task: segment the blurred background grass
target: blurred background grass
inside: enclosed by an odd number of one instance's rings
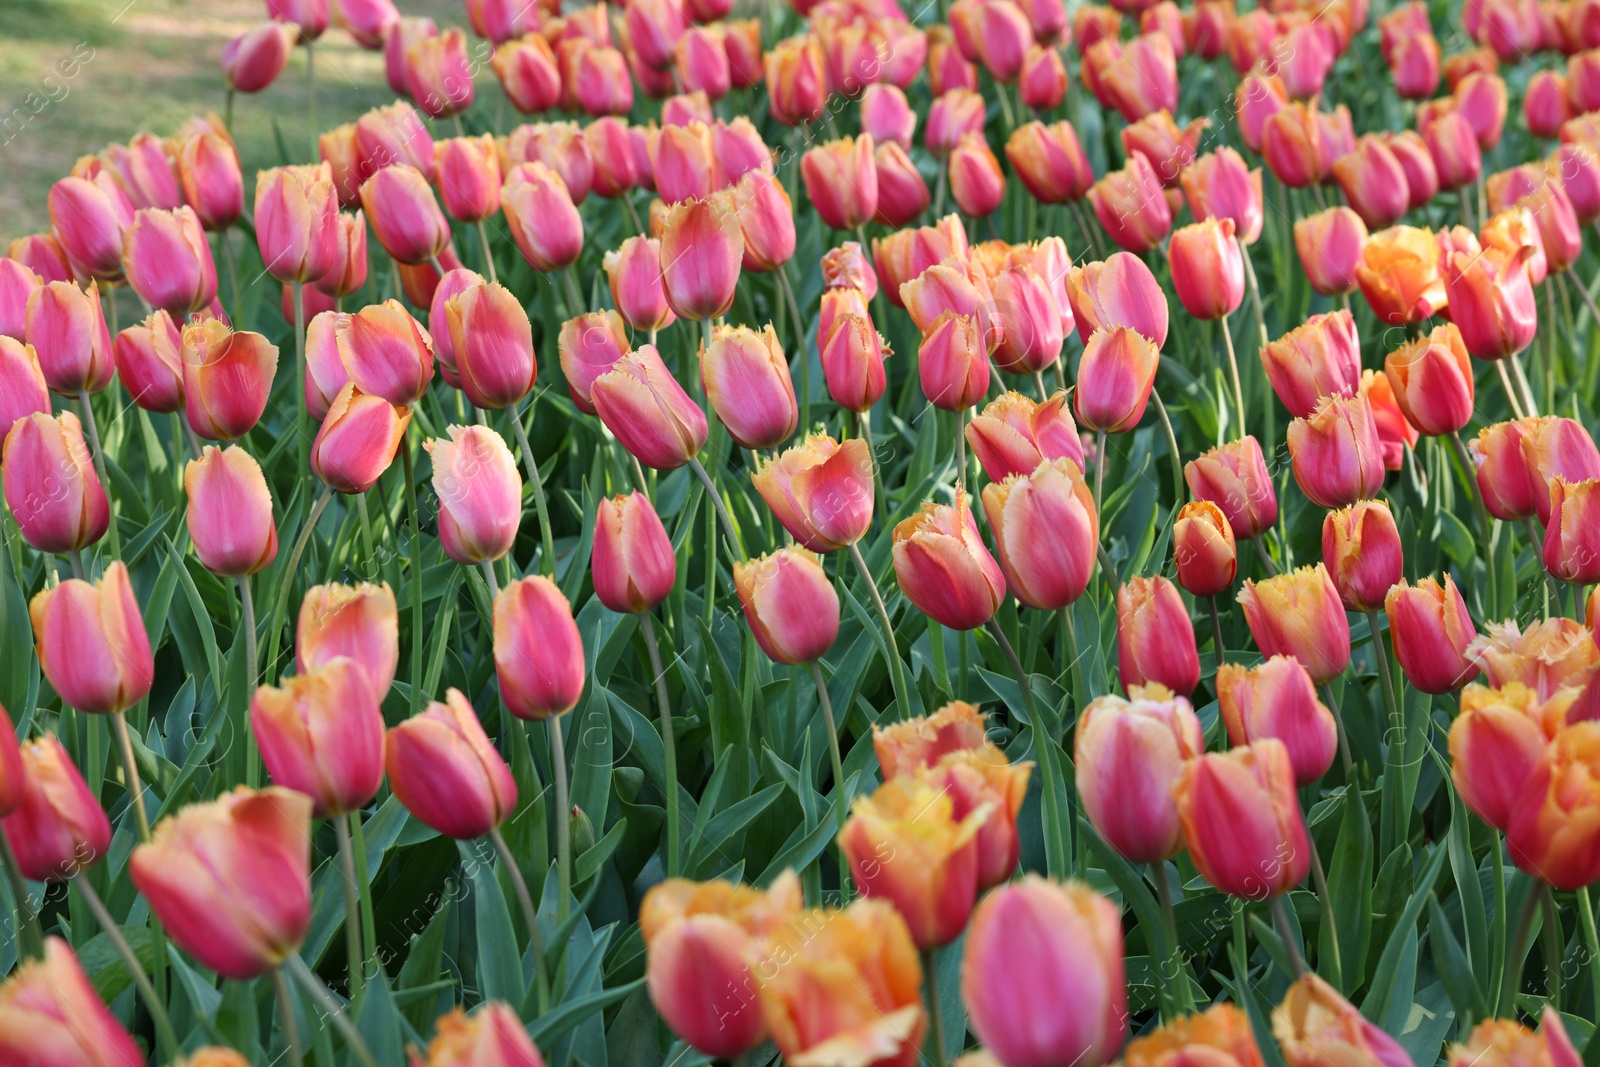
[[[68,172],[76,159],[144,129],[165,136],[192,114],[223,110],[225,86],[218,62],[226,41],[265,19],[263,0],[0,0],[0,242],[50,227],[45,202],[50,183]],[[261,93],[237,98],[234,122],[250,198],[254,170],[281,162],[275,125],[295,162],[311,159],[304,49],[298,49],[279,81]],[[382,54],[359,50],[345,33],[333,27],[316,45],[317,121],[319,128],[354,119],[363,110],[394,99],[384,79]],[[466,23],[460,0],[400,0],[404,14],[433,16],[441,25]]]

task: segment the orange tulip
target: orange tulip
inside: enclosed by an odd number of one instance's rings
[[[1486,632],[1468,647],[1468,656],[1483,669],[1490,686],[1502,688],[1513,682],[1520,682],[1538,694],[1540,700],[1547,700],[1563,687],[1585,687],[1600,667],[1600,650],[1584,626],[1570,619],[1552,618],[1532,624],[1524,631],[1515,620],[1486,624]]]
[[[1452,779],[1466,806],[1494,827],[1504,831],[1532,773],[1542,759],[1550,741],[1567,723],[1567,716],[1579,693],[1576,689],[1562,688],[1546,701],[1521,682],[1512,681],[1499,689],[1470,684],[1460,691],[1460,712],[1451,726],[1448,739]]]
[[[1446,1052],[1447,1067],[1466,1067],[1470,1064],[1481,1064],[1485,1067],[1509,1067],[1513,1064],[1534,1065],[1538,1067],[1569,1067],[1579,1061],[1579,1056],[1555,1007],[1547,1004],[1542,1012],[1537,1033],[1510,1019],[1485,1019],[1474,1027],[1465,1043],[1451,1045]]]
[[[17,1064],[48,1064],[133,1065],[145,1062],[146,1053],[104,1003],[68,942],[53,934],[44,939],[44,953],[41,959],[19,961],[0,989],[0,1057]]]
[[[1326,1063],[1329,1057],[1340,1057],[1352,1067],[1385,1067],[1407,1063],[1411,1057],[1393,1038],[1367,1019],[1331,986],[1316,974],[1307,972],[1294,983],[1272,1015],[1272,1031],[1281,1046],[1288,1067],[1310,1067]]]
[[[1188,700],[1158,684],[1143,686],[1132,685],[1128,701],[1109,693],[1092,701],[1078,718],[1074,736],[1073,760],[1078,772],[1077,785],[1086,816],[1108,843],[1132,863],[1157,863],[1177,853],[1181,845],[1179,812],[1173,789],[1185,763],[1204,751],[1203,729]]]
[[[1525,783],[1513,807],[1506,833],[1511,858],[1522,870],[1558,889],[1577,890],[1600,880],[1600,723],[1586,720],[1559,730]]]
[[[1407,325],[1428,318],[1446,305],[1447,298],[1439,267],[1439,251],[1429,230],[1397,226],[1374,234],[1366,242],[1356,272],[1361,290],[1381,322],[1392,325]]]
[[[504,1002],[487,1000],[469,1018],[459,1005],[438,1018],[434,1024],[434,1036],[428,1046],[426,1059],[413,1047],[410,1061],[414,1067],[470,1067],[474,1064],[493,1063],[513,1067],[545,1067],[543,1059],[514,1007]],[[208,1064],[203,1067],[231,1067],[233,1065]],[[202,1067],[191,1062],[187,1067]]]
[[[1237,572],[1237,548],[1235,535],[1222,510],[1210,501],[1196,500],[1186,503],[1180,511],[1173,528],[1174,561],[1178,585],[1195,597],[1215,597],[1232,585]]]
[[[813,35],[803,35],[778,42],[765,56],[765,80],[769,90],[772,115],[776,122],[793,127],[809,123],[820,115],[825,100],[824,61],[821,45]]]
[[[1323,564],[1311,566],[1256,582],[1247,580],[1237,597],[1254,640],[1264,656],[1289,655],[1299,660],[1318,685],[1326,684],[1343,673],[1350,660],[1349,624],[1337,590]]]
[[[1258,1067],[1263,1061],[1246,1011],[1232,1004],[1218,1003],[1201,1013],[1179,1016],[1129,1042],[1122,1058],[1127,1067],[1176,1067],[1202,1063],[1213,1064],[1217,1067]]]

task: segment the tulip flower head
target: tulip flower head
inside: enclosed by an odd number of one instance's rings
[[[226,323],[214,318],[193,320],[181,330],[180,357],[183,365],[185,412],[188,423],[197,435],[208,440],[233,440],[249,432],[264,415],[277,365],[278,349],[259,333],[232,330]]]
[[[1313,289],[1324,295],[1336,296],[1354,291],[1358,284],[1358,269],[1369,236],[1367,226],[1360,216],[1348,207],[1336,206],[1296,220],[1293,229],[1296,248],[1301,265]]]
[[[81,392],[95,393],[105,388],[110,382],[114,369],[112,344],[100,305],[98,285],[92,282],[86,291],[71,282],[48,282],[33,290],[26,300],[24,341],[33,348],[49,389],[61,395],[75,397]]]
[[[518,792],[511,770],[486,736],[471,705],[458,689],[450,688],[445,701],[432,703],[422,712],[388,730],[384,740],[384,769],[393,793],[415,818],[448,837],[466,841],[493,832],[515,809]]]
[[[865,441],[857,437],[838,443],[826,434],[814,434],[776,456],[762,460],[751,481],[783,527],[804,547],[819,554],[836,551],[858,541],[870,527],[874,503],[870,452]]]
[[[95,584],[74,577],[35,595],[28,606],[41,669],[65,704],[89,714],[119,713],[143,699],[153,684],[154,666],[147,631],[124,564],[114,560]]]
[[[423,444],[433,459],[432,485],[439,504],[438,522],[441,547],[451,559],[467,567],[499,559],[512,549],[521,517],[522,479],[513,456],[500,435],[485,425],[464,426],[447,426],[448,439],[431,439]]]
[[[1080,362],[1074,402],[1078,421],[1088,428],[1105,433],[1123,433],[1134,429],[1142,418],[1152,390],[1160,355],[1156,345],[1143,335],[1127,326],[1100,327],[1090,337]]]
[[[813,662],[825,654],[837,638],[840,619],[838,597],[817,556],[799,546],[788,546],[752,560],[734,562],[734,583],[746,620],[762,649],[774,662],[788,664]]]
[[[251,726],[264,763],[274,782],[311,797],[315,803],[313,815],[324,818],[363,808],[376,793],[382,779],[384,723],[378,700],[360,663],[345,657],[336,657],[313,670],[285,679],[281,688],[265,685],[256,690],[250,705]]]
[[[920,511],[899,523],[893,530],[893,563],[900,589],[919,610],[940,624],[957,630],[970,630],[989,622],[1005,597],[1005,576],[981,540],[965,492],[958,489],[953,506],[926,502]]]
[[[1439,252],[1431,231],[1405,226],[1396,226],[1371,235],[1363,247],[1361,260],[1356,269],[1357,282],[1380,322],[1391,325],[1407,325],[1422,321],[1446,306],[1447,295],[1440,271]]]
[[[231,577],[252,575],[270,564],[277,557],[278,541],[271,494],[258,462],[237,444],[224,450],[208,444],[198,458],[189,461],[184,470],[184,486],[188,501],[186,520],[190,538],[203,565],[214,574]]]
[[[1193,628],[1179,590],[1168,578],[1158,575],[1150,578],[1133,576],[1119,587],[1117,594],[1118,633],[1118,673],[1123,686],[1129,690],[1155,681],[1187,698],[1199,683],[1200,669]]]
[[[314,586],[308,590],[299,609],[296,633],[296,670],[303,675],[339,657],[351,658],[363,667],[370,687],[380,702],[388,693],[398,665],[398,608],[393,592],[388,586],[365,583],[355,586],[332,584]]]
[[[1331,767],[1338,745],[1337,724],[1333,713],[1318,698],[1313,680],[1297,659],[1278,654],[1251,668],[1225,663],[1219,667],[1216,684],[1220,710],[1231,745],[1249,745],[1268,737],[1282,742],[1288,752],[1297,787],[1315,782]]]
[[[548,577],[529,576],[507,585],[495,599],[493,614],[494,656],[502,697],[509,711],[520,718],[538,722],[571,711],[582,694],[587,673],[582,642],[567,598]]]
[[[1421,433],[1428,436],[1449,435],[1465,427],[1473,414],[1474,393],[1473,366],[1460,331],[1454,323],[1446,323],[1389,354],[1385,361],[1385,377],[1397,404],[1409,423]]]
[[[1173,791],[1189,855],[1204,879],[1227,894],[1249,900],[1264,900],[1284,893],[1303,882],[1311,865],[1310,847],[1295,791],[1295,776],[1287,746],[1276,738],[1266,737],[1223,753],[1202,754],[1186,763]]]
[[[658,470],[670,470],[683,465],[703,447],[708,431],[704,414],[673,377],[654,347],[647,344],[619,358],[611,369],[594,380],[590,388],[591,401],[604,424],[641,463]]]
[[[638,613],[651,610],[665,599],[676,581],[676,558],[662,522],[646,496],[635,491],[602,500],[597,509],[591,569],[596,595],[606,607],[618,612]]]
[[[1350,656],[1349,626],[1339,594],[1325,566],[1319,562],[1313,567],[1305,567],[1258,582],[1247,580],[1237,597],[1256,645],[1265,656],[1288,655],[1298,659],[1319,686],[1339,676],[1348,665]]]
[[[1107,843],[1133,863],[1159,862],[1175,854],[1181,846],[1179,815],[1172,790],[1185,763],[1204,751],[1203,731],[1189,701],[1158,684],[1130,686],[1128,700],[1109,693],[1093,701],[1079,717],[1074,736],[1074,763],[1078,770],[1078,789],[1087,817]]]
[[[68,1063],[95,1064],[138,1064],[144,1060],[145,1052],[103,1001],[68,942],[53,934],[45,938],[43,958],[19,961],[0,989],[0,1056],[14,1063],[46,1062],[46,1056]]]
[[[384,398],[361,392],[353,382],[347,382],[332,401],[311,448],[310,460],[313,472],[326,484],[338,492],[353,494],[366,492],[389,467],[402,444],[412,413],[410,407],[397,407]]]
[[[445,321],[462,391],[475,407],[492,409],[516,406],[532,390],[538,371],[530,320],[520,301],[507,289],[497,284],[470,286],[448,299],[444,305]],[[423,346],[414,346],[410,349],[421,360]],[[412,370],[409,356],[402,361],[408,373]],[[418,329],[418,336],[427,341],[428,337]]]
[[[1452,780],[1467,808],[1503,832],[1509,825],[1512,812],[1529,778],[1542,760],[1551,740],[1568,723],[1568,715],[1580,694],[1576,688],[1563,687],[1547,700],[1521,682],[1512,681],[1497,689],[1477,684],[1468,685],[1460,692],[1460,710],[1448,735]]]
[[[514,1007],[502,1001],[487,1000],[469,1017],[459,1005],[438,1018],[433,1024],[434,1036],[429,1043],[425,1060],[413,1047],[410,1062],[417,1067],[463,1067],[468,1064],[492,1063],[510,1067],[545,1067],[545,1062]],[[219,1064],[203,1067],[233,1067]],[[187,1067],[202,1067],[191,1062]]]
[[[12,770],[16,771],[16,801],[0,822],[0,830],[16,858],[17,872],[27,879],[50,883],[64,882],[98,862],[109,851],[112,834],[109,819],[58,738],[48,735],[32,739],[17,747],[12,734]]]
[[[1411,1063],[1411,1057],[1393,1038],[1367,1019],[1329,984],[1315,973],[1306,973],[1294,983],[1272,1015],[1272,1033],[1279,1043],[1289,1067],[1306,1067],[1325,1062],[1328,1056],[1346,1056],[1353,1062],[1398,1067]]]
[[[1044,460],[1030,474],[1013,474],[984,487],[982,500],[986,518],[995,538],[1001,568],[1011,592],[1024,604],[1046,610],[1060,610],[1082,595],[1094,570],[1100,526],[1094,500],[1080,468],[1070,459]]]

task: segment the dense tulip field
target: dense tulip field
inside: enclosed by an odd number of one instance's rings
[[[1600,0],[1153,2],[810,0],[634,0],[622,6],[467,0],[459,28],[405,15],[389,0],[267,0],[266,20],[223,50],[219,111],[85,155],[49,189],[50,232],[14,237],[0,266],[0,642],[0,1065],[7,1067],[696,1067],[912,1067],[1598,1067],[1600,1006],[1600,589]],[[284,76],[314,79],[324,32],[382,52],[395,103],[278,128],[279,167],[242,174],[232,120]]]

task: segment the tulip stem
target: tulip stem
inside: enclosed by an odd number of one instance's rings
[[[75,579],[82,581],[86,580],[87,576],[81,550],[73,549],[67,553],[69,566]]]
[[[330,817],[335,829],[339,858],[342,890],[346,914],[344,924],[347,958],[347,970],[350,1001],[358,1005],[363,991],[365,962],[362,945],[362,928],[359,920],[360,908],[353,849],[348,822],[343,814],[336,814]]]
[[[1544,577],[1544,599],[1542,615],[1549,618],[1554,602],[1558,615],[1560,610],[1561,586],[1557,579],[1544,568],[1542,547],[1544,538],[1540,534],[1539,529],[1533,517],[1524,517],[1524,528],[1539,568]]]
[[[1242,438],[1246,433],[1246,411],[1238,363],[1227,315],[1220,317],[1221,331],[1224,339],[1231,377],[1235,406],[1239,421],[1238,426],[1238,437]],[[1159,402],[1159,394],[1152,394]]]
[[[1278,894],[1269,898],[1268,903],[1277,930],[1290,961],[1292,971],[1291,978],[1297,980],[1306,973],[1306,965],[1285,908],[1283,894]]]
[[[1464,475],[1473,488],[1473,495],[1483,540],[1483,550],[1487,576],[1488,602],[1485,613],[1486,617],[1498,617],[1499,606],[1498,579],[1494,562],[1492,542],[1494,530],[1493,520],[1487,509],[1481,488],[1476,477],[1476,467],[1457,429],[1449,435],[1456,457],[1462,465]]]
[[[1341,761],[1347,780],[1350,784],[1355,785],[1355,771],[1341,710],[1333,695],[1329,685],[1325,684],[1318,688],[1322,698],[1334,718]]]
[[[1066,829],[1067,825],[1060,807],[1060,772],[1056,762],[1055,753],[1058,743],[1053,727],[1048,729],[1041,717],[1031,687],[1030,679],[1017,654],[999,623],[992,618],[986,624],[991,635],[1000,647],[1017,680],[1034,739],[1042,780],[1047,874],[1053,878],[1066,877],[1070,844]]]
[[[302,476],[309,467],[309,441],[305,431],[308,415],[307,403],[304,386],[305,376],[306,321],[303,282],[296,281],[291,283],[292,298],[295,320],[295,374],[293,392],[295,399],[298,470]]]
[[[713,505],[729,544],[730,551],[736,560],[744,561],[747,557],[722,498],[710,476],[696,456],[690,456],[687,462],[704,487]]]
[[[345,1005],[341,1005],[335,997],[297,954],[290,954],[283,964],[292,971],[294,976],[319,1004],[324,1014],[340,1032],[349,1048],[363,1067],[378,1067],[369,1047],[351,1020]]]
[[[279,1006],[280,1024],[285,1040],[289,1059],[290,1067],[303,1067],[304,1057],[297,1023],[295,1019],[293,997],[289,986],[281,967],[273,970],[273,980]]]
[[[891,679],[901,720],[912,718],[912,712],[905,680],[902,661],[899,655],[893,626],[886,605],[865,559],[861,553],[858,543],[852,542],[848,548],[858,572],[870,591],[883,633],[886,654],[889,660]]]
[[[1185,486],[1183,474],[1183,463],[1172,423],[1163,401],[1157,392],[1152,391],[1151,398],[1154,402],[1159,420],[1164,430],[1171,458],[1175,499],[1173,510],[1174,520],[1185,499]]]
[[[143,792],[124,711],[120,710],[113,713],[113,725],[118,739],[126,786],[136,817],[140,841],[146,843],[151,839],[150,826],[143,796]]]
[[[1591,994],[1593,998],[1592,1018],[1600,1019],[1600,938],[1597,934],[1595,917],[1587,887],[1581,887],[1576,892],[1576,907],[1580,928],[1588,950],[1588,961],[1591,973]]]
[[[268,638],[274,656],[267,672],[270,677],[276,668],[279,653],[278,639],[285,617],[290,589],[298,570],[299,562],[321,516],[331,500],[333,493],[331,487],[325,486],[312,505],[305,522],[292,548],[283,571],[269,627]]]
[[[793,322],[794,349],[800,364],[800,404],[801,408],[800,429],[803,434],[810,430],[810,367],[809,354],[806,343],[806,326],[788,277],[786,264],[779,264],[775,273],[790,316]],[[825,339],[818,337],[819,348]]]
[[[936,953],[934,949],[924,949],[921,953],[926,982],[926,996],[930,1022],[930,1038],[932,1046],[932,1059],[933,1067],[945,1067],[947,1061],[943,1015],[940,1000]]]
[[[652,612],[647,610],[638,614],[658,704],[663,751],[666,803],[666,873],[669,879],[680,875],[680,848],[681,836],[675,739],[670,698],[666,683]]]
[[[490,283],[498,284],[497,272],[484,220],[478,219],[475,226],[479,238],[483,261]]]
[[[1399,728],[1401,752],[1396,754],[1393,742],[1388,747],[1392,755],[1404,756],[1403,747],[1407,744],[1404,719],[1398,704],[1402,695],[1395,683],[1389,661],[1389,652],[1383,639],[1381,625],[1385,613],[1369,609],[1365,614],[1371,635],[1386,715],[1391,729]],[[1389,773],[1397,773],[1404,760],[1391,759]],[[1403,819],[1407,812],[1396,812],[1397,816]]]
[[[400,443],[407,506],[411,523],[410,538],[411,560],[412,628],[410,705],[412,715],[417,714],[421,707],[423,668],[423,600],[421,559],[422,545],[415,478],[414,460],[409,445],[409,433],[405,433]]]
[[[191,425],[185,417],[178,418],[185,431],[188,445],[194,459],[200,459],[203,454],[203,444]],[[182,477],[182,471],[179,471],[180,481]]]
[[[966,417],[965,408],[955,411],[956,420],[955,431],[956,487],[958,495],[965,493],[967,470],[967,460],[964,434]]]
[[[13,849],[7,837],[0,832],[0,865],[4,866],[8,884],[12,894],[19,937],[20,955],[24,958],[40,958],[43,954],[43,938],[37,914],[23,878]]]
[[[553,576],[555,571],[555,550],[552,531],[544,489],[535,458],[522,421],[522,415],[514,404],[509,410],[514,433],[521,451],[532,489],[536,512],[540,525],[542,553],[540,573],[548,577]],[[530,401],[529,410],[533,408],[535,401]]]
[[[1217,596],[1213,595],[1207,598],[1214,648],[1214,656],[1216,673],[1220,674],[1220,667],[1223,663],[1224,647]]]
[[[879,519],[885,519],[888,511],[888,501],[872,433],[870,411],[856,412],[859,435],[867,445],[874,486],[875,513]]]
[[[842,833],[846,822],[849,799],[846,794],[846,784],[837,727],[826,683],[816,660],[807,662],[807,667],[814,684],[827,731],[830,756],[834,778],[834,805],[837,824]],[[841,880],[847,876],[848,864],[841,864]]]
[[[1037,390],[1039,394],[1041,402],[1047,402],[1050,395],[1043,378],[1042,372],[1038,371],[1034,371],[1032,376]]]
[[[1182,988],[1175,1000],[1174,1009],[1179,1012],[1191,1006],[1187,980],[1183,973],[1183,966],[1170,884],[1166,876],[1165,861],[1150,863],[1151,878],[1155,883],[1163,921],[1163,933],[1167,942],[1170,972],[1164,975],[1158,975],[1158,979],[1181,983]]]
[[[1559,1012],[1561,1008],[1563,953],[1564,937],[1551,885],[1542,881],[1537,888],[1543,914],[1542,932],[1547,982],[1548,1005]]]
[[[230,307],[233,317],[237,320],[240,314],[240,297],[237,262],[236,256],[228,239],[230,228],[225,228],[218,231],[218,244],[225,264],[230,293]],[[232,94],[231,89],[228,96],[231,103]]]
[[[569,266],[560,270],[569,310],[569,317],[576,317],[584,313],[586,309],[586,305],[578,289]]]
[[[489,837],[513,885],[529,934],[530,946],[534,954],[537,1006],[541,1015],[548,1011],[550,994],[547,964],[537,912],[525,879],[498,827],[490,830]]]
[[[1526,416],[1519,393],[1514,386],[1506,367],[1507,360],[1496,360],[1494,365],[1499,377],[1505,394],[1514,417],[1520,419]]]
[[[571,832],[570,806],[564,737],[561,722],[563,716],[557,715],[546,720],[551,752],[553,778],[555,791],[558,870],[558,920],[565,921],[568,915],[572,881]]]
[[[1249,250],[1249,245],[1241,241],[1240,245],[1245,271],[1247,284],[1250,294],[1253,314],[1260,340],[1260,345],[1264,347],[1270,340],[1265,323],[1263,306],[1257,277]]]
[[[1539,331],[1543,335],[1542,354],[1542,370],[1544,398],[1544,411],[1555,411],[1555,363],[1556,359],[1555,344],[1557,329],[1554,298],[1554,287],[1552,278],[1547,276],[1542,285],[1545,302],[1545,315],[1547,320],[1544,329]]]
[[[110,484],[100,436],[89,393],[85,390],[78,390],[78,398],[83,422],[87,430],[92,451],[93,464],[99,479],[108,496],[109,502]],[[115,514],[111,513],[107,528],[107,541],[111,557],[118,560],[121,556],[119,532]]]
[[[231,137],[233,130],[233,118],[235,98],[235,91],[230,85],[225,92],[224,117],[223,115],[224,130],[229,133]]]
[[[624,191],[618,198],[624,207],[627,216],[631,224],[633,235],[648,236],[648,232],[642,222],[628,192]]]
[[[1277,576],[1280,572],[1278,567],[1269,554],[1260,536],[1251,539],[1257,553],[1269,575],[1269,576]]]
[[[494,561],[488,560],[483,560],[480,565],[490,596],[491,602],[498,599],[500,588],[494,566]]]
[[[307,62],[307,113],[311,150],[311,157],[314,161],[319,156],[318,131],[316,116],[316,85],[314,55],[314,42],[308,39],[305,43]],[[303,382],[303,378],[296,378],[296,386]]]
[[[1107,455],[1107,433],[1103,429],[1097,432],[1096,445],[1096,469],[1094,489],[1094,500],[1096,516],[1103,520],[1101,509],[1103,497],[1103,486]]]
[[[1509,1018],[1516,1021],[1516,997],[1520,988],[1533,920],[1540,906],[1543,894],[1539,885],[1531,885],[1510,943],[1505,968],[1504,980],[1495,1014],[1509,1013]]]
[[[252,694],[259,680],[258,671],[258,655],[255,608],[248,574],[237,578],[241,604],[241,626],[245,640],[248,668],[249,684]]]
[[[1537,416],[1540,409],[1519,358],[1515,354],[1505,357],[1510,362],[1513,375],[1523,398],[1523,403],[1526,414],[1530,416]]]
[[[377,959],[374,914],[361,812],[356,810],[346,814],[352,842],[361,921],[363,966],[370,964],[382,965]],[[367,972],[363,970],[363,979],[367,978]]]
[[[162,1060],[174,1057],[179,1046],[175,1031],[166,1010],[149,977],[116,922],[87,878],[76,878],[73,883],[128,970],[153,1021],[162,1053]]]

